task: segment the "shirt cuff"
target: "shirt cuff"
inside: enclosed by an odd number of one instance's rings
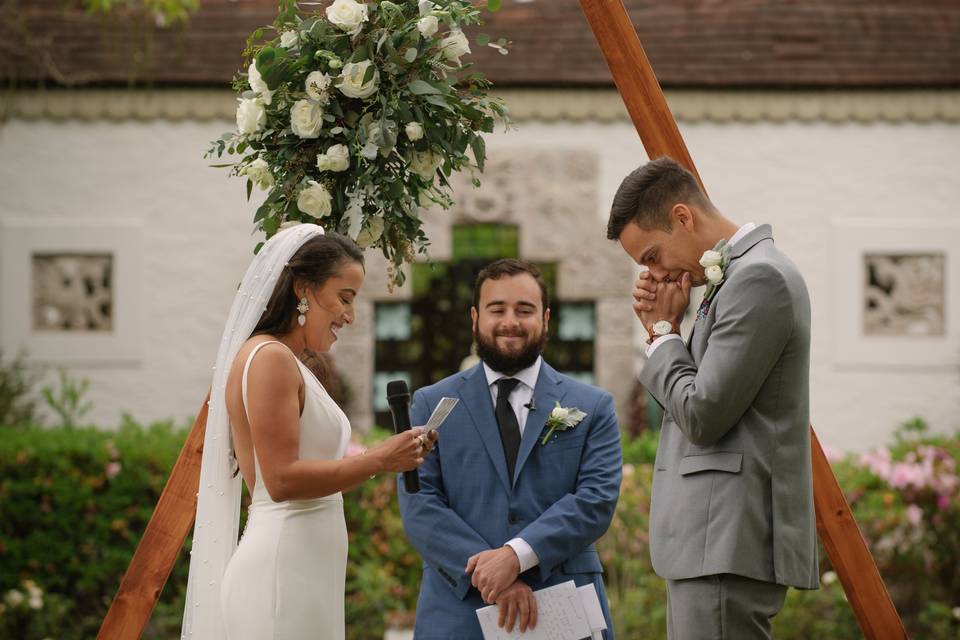
[[[539,558],[533,549],[526,541],[521,538],[513,538],[505,543],[505,545],[511,547],[518,557],[520,568],[519,573],[523,573],[539,564]]]
[[[647,358],[651,357],[656,349],[665,342],[672,339],[678,339],[682,340],[682,338],[679,334],[671,333],[666,335],[657,337],[651,344],[646,347],[646,354]]]

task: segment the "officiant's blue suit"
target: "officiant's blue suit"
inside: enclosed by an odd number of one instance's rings
[[[611,394],[558,373],[543,361],[522,437],[513,480],[508,478],[506,460],[490,391],[482,364],[415,392],[411,412],[412,423],[422,425],[443,396],[461,399],[442,427],[436,450],[426,458],[419,471],[421,491],[411,495],[398,482],[400,507],[407,535],[424,560],[415,631],[415,640],[482,640],[476,609],[486,606],[464,570],[469,557],[482,551],[499,548],[516,536],[530,544],[540,563],[519,577],[535,590],[572,580],[579,586],[594,583],[609,627],[605,639],[614,639],[602,577],[602,568],[594,543],[608,529],[618,498],[622,472],[622,457],[619,431]],[[540,444],[548,414],[557,404],[586,411],[587,415],[577,427],[555,433],[545,445]]]

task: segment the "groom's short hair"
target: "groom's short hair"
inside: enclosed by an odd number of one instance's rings
[[[483,283],[488,280],[498,280],[505,277],[527,274],[533,277],[540,288],[544,313],[549,307],[549,297],[546,284],[539,269],[533,264],[522,260],[509,258],[498,260],[481,269],[476,278],[473,293],[473,307],[479,310],[480,293]]]
[[[627,225],[632,221],[645,231],[656,230],[669,231],[673,228],[670,212],[674,205],[681,203],[692,204],[707,212],[715,212],[714,207],[702,190],[695,176],[671,158],[664,156],[647,163],[630,173],[622,182],[614,198],[607,227],[607,238],[617,241]]]

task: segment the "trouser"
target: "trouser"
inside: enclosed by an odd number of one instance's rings
[[[781,609],[784,603],[787,588],[783,585],[755,580],[731,574],[721,574],[682,580],[667,580],[668,609],[667,620],[669,640],[771,640],[771,620]]]

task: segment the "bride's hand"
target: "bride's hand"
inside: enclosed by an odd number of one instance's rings
[[[385,440],[371,450],[379,459],[382,472],[400,472],[409,471],[419,467],[427,450],[423,445],[424,440],[429,443],[432,450],[432,443],[437,438],[428,436],[420,437],[424,432],[421,427],[415,427],[411,429],[395,435]]]

